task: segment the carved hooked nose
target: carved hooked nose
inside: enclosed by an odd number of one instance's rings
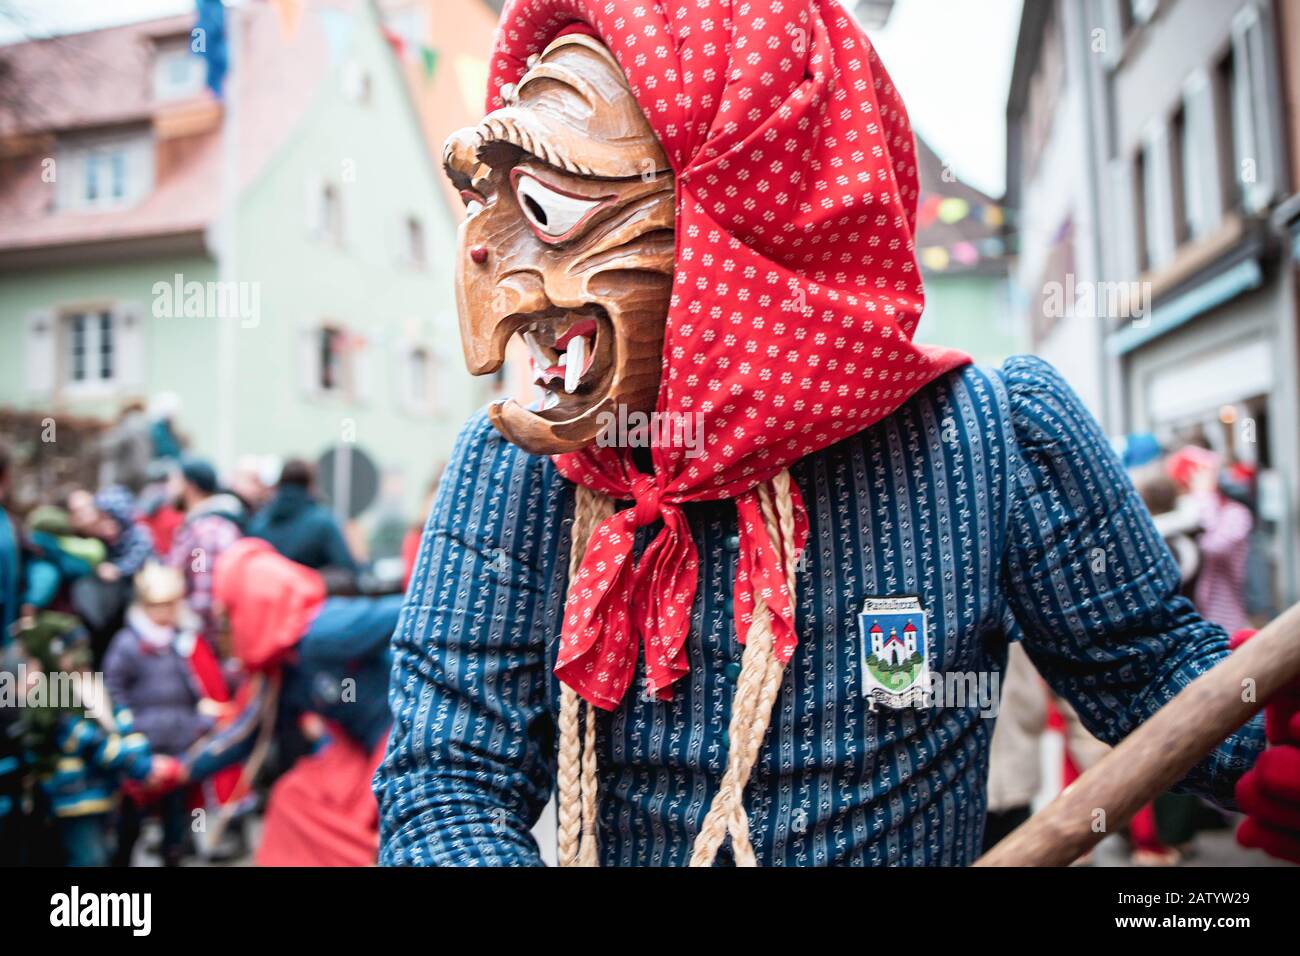
[[[443,154],[444,171],[457,189],[461,190],[470,188],[474,171],[479,164],[476,151],[478,139],[475,129],[470,127],[454,131],[444,143]]]
[[[462,340],[468,369],[474,376],[494,372],[504,360],[508,342],[520,326],[519,316],[545,311],[550,305],[540,276],[530,272],[519,271],[507,274],[487,292],[487,302],[473,307],[465,307],[462,311]]]

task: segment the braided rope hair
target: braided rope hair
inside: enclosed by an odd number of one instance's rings
[[[761,595],[755,591],[753,616],[744,650],[729,725],[730,752],[721,782],[697,835],[690,860],[690,866],[711,866],[728,835],[738,866],[757,866],[743,795],[765,738],[782,681],[784,666],[775,655],[770,613]],[[597,823],[597,780],[594,709],[566,685],[562,685],[559,723],[558,784],[558,858],[561,866],[598,866]],[[768,536],[778,545],[793,601],[796,569],[794,509],[789,471],[784,469],[768,483],[758,486],[760,505]],[[570,559],[570,580],[574,581],[589,540],[598,525],[615,512],[613,499],[577,485]]]

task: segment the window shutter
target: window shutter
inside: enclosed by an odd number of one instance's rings
[[[1109,160],[1105,170],[1110,189],[1105,192],[1112,197],[1107,211],[1112,218],[1116,241],[1103,246],[1103,266],[1108,272],[1127,275],[1137,273],[1137,262],[1134,242],[1136,225],[1133,218],[1133,202],[1124,200],[1134,195],[1128,172],[1130,164],[1121,158]]]
[[[33,396],[47,396],[53,393],[56,386],[58,370],[58,340],[57,316],[53,310],[38,310],[27,315],[25,321],[24,340],[24,362],[26,391]]]
[[[392,403],[394,408],[401,412],[409,411],[410,390],[407,383],[408,371],[407,359],[411,345],[410,341],[405,335],[395,339],[391,347],[387,350]]]
[[[405,218],[399,215],[391,221],[388,231],[388,244],[390,248],[392,262],[399,267],[406,267],[409,263],[409,259],[406,240]]]
[[[1160,0],[1128,0],[1131,4],[1132,13],[1135,21],[1140,24],[1145,24],[1151,21],[1159,10]]]
[[[370,77],[368,71],[362,63],[355,61],[351,61],[344,66],[342,73],[342,86],[344,94],[348,101],[357,105],[367,105],[370,95]]]
[[[349,351],[352,388],[352,397],[356,402],[365,403],[370,402],[372,391],[372,366],[375,354],[382,351],[382,343],[366,338],[360,337],[357,333],[349,332]]]
[[[1259,10],[1252,4],[1246,4],[1235,16],[1232,27],[1234,56],[1237,73],[1235,96],[1237,147],[1237,168],[1234,172],[1237,179],[1241,183],[1247,211],[1256,214],[1267,208],[1273,196],[1275,142],[1269,113],[1274,89],[1269,77],[1270,60]],[[1249,175],[1244,167],[1251,163]]]
[[[1120,62],[1127,39],[1124,28],[1124,22],[1120,9],[1120,5],[1129,0],[1106,0],[1102,10],[1102,19],[1106,42],[1103,60],[1105,66],[1112,69]]]
[[[354,203],[353,190],[354,182],[343,180],[337,185],[338,218],[339,222],[337,239],[340,247],[347,247],[349,233],[352,227],[352,218],[354,210]]]
[[[1172,260],[1176,246],[1175,234],[1173,184],[1176,180],[1169,140],[1169,128],[1162,124],[1153,124],[1144,136],[1146,153],[1146,181],[1143,185],[1145,226],[1152,267],[1158,269]]]
[[[146,384],[146,353],[147,345],[144,324],[144,310],[136,303],[120,303],[114,311],[114,330],[116,337],[115,359],[117,363],[117,382],[125,390],[139,390]]]
[[[304,219],[306,230],[311,237],[318,237],[324,227],[321,216],[324,181],[322,175],[313,172],[307,175],[304,185]]]
[[[302,327],[297,334],[297,357],[299,388],[300,394],[307,398],[315,397],[319,392],[320,371],[319,360],[319,341],[320,329],[312,327]]]

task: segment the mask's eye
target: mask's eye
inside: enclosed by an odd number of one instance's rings
[[[557,241],[568,236],[587,220],[594,211],[605,203],[605,199],[586,199],[560,193],[528,175],[520,173],[515,176],[515,190],[519,205],[535,230],[544,240]]]

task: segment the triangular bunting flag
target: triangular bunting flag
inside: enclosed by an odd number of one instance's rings
[[[352,36],[354,25],[351,14],[323,6],[319,11],[321,26],[326,38],[331,63],[338,63],[346,51]]]
[[[296,34],[304,10],[305,0],[271,0],[271,4],[275,7],[279,20],[282,38],[286,40],[292,40]]]
[[[428,47],[420,47],[421,63],[425,79],[427,80],[431,79],[436,69],[438,54],[436,50]]]

